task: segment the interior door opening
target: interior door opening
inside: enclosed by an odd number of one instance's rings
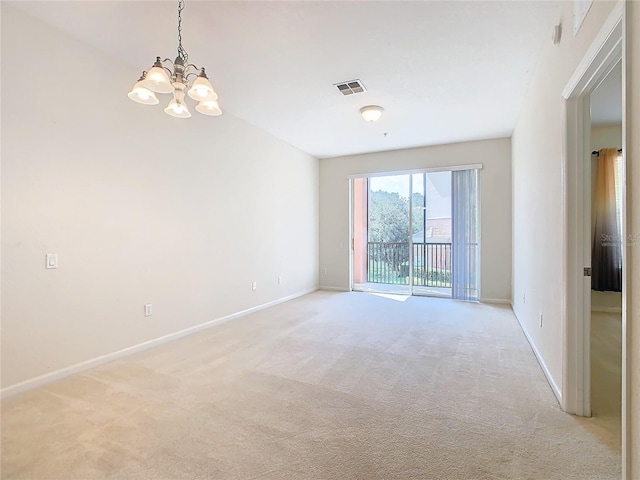
[[[585,166],[586,187],[585,198],[587,202],[584,209],[590,215],[585,220],[591,230],[587,244],[591,251],[592,274],[590,287],[585,290],[585,298],[589,308],[585,308],[584,321],[590,323],[590,414],[597,418],[620,446],[622,439],[622,299],[623,281],[622,243],[623,238],[622,191],[622,67],[620,61],[590,95],[590,158]]]
[[[565,102],[564,151],[563,168],[565,172],[563,185],[565,193],[563,231],[563,307],[562,392],[559,398],[563,411],[589,417],[592,413],[592,380],[591,376],[592,348],[592,309],[591,298],[592,278],[582,274],[585,266],[591,264],[594,239],[590,220],[591,204],[584,199],[591,191],[590,154],[592,150],[590,142],[591,128],[590,103],[597,88],[622,59],[622,72],[628,68],[623,49],[625,3],[616,4],[562,92]],[[625,198],[623,193],[621,209],[621,239],[614,238],[612,244],[620,244],[621,250],[622,297],[621,316],[621,414],[622,476],[626,479],[631,477],[631,437],[629,433],[631,429],[629,377],[630,366],[626,284],[628,276],[628,246],[625,242],[627,227]],[[622,142],[622,173],[619,181],[624,193],[626,182],[628,104],[623,97],[621,118]],[[621,93],[625,91],[625,77],[623,73]]]

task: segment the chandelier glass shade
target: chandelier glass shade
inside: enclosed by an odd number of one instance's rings
[[[174,98],[170,101],[168,105],[164,110],[166,114],[173,116],[177,118],[187,118],[191,117],[191,115],[186,104],[184,102],[184,86],[176,83],[174,94]]]
[[[174,91],[169,76],[162,65],[159,56],[157,59],[153,66],[147,73],[143,81],[143,85],[148,89],[157,93],[170,93]]]
[[[128,94],[129,98],[138,103],[146,105],[154,105],[159,103],[156,93],[166,94],[173,93],[173,97],[164,110],[166,114],[179,118],[189,118],[191,114],[185,101],[185,92],[190,98],[199,102],[196,106],[196,111],[209,116],[217,116],[222,114],[218,101],[218,96],[210,82],[203,67],[199,67],[188,63],[188,55],[182,46],[181,39],[181,14],[184,7],[184,0],[178,0],[178,55],[173,62],[168,58],[162,60],[158,56],[151,69],[144,71],[137,82]],[[197,77],[190,86],[189,82],[189,76]]]
[[[201,102],[195,107],[198,112],[205,115],[214,116],[218,116],[222,114],[222,112],[218,104],[217,100],[210,100]]]
[[[204,68],[203,73],[197,77],[188,92],[188,95],[193,99],[199,101],[214,101],[218,99],[218,95],[213,89],[212,85],[204,74]]]
[[[144,73],[128,94],[129,98],[136,102],[147,105],[154,105],[159,103],[159,101],[155,95],[153,91],[149,90],[144,84],[146,73]]]

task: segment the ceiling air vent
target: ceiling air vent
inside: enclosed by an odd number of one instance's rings
[[[360,80],[351,80],[353,81],[342,82],[335,85],[341,94],[346,96],[352,94],[366,92],[366,89]]]

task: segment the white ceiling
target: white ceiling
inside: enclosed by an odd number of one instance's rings
[[[596,89],[591,96],[591,122],[593,126],[602,126],[613,125],[622,123],[622,65],[620,61]]]
[[[206,67],[225,113],[234,115],[319,158],[472,140],[510,136],[543,44],[549,38],[558,13],[558,1],[288,1],[228,2],[187,0],[183,16],[183,43],[191,63]],[[155,56],[174,58],[176,50],[176,1],[65,1],[61,2],[17,2],[17,7],[116,57],[140,71],[150,68]],[[353,79],[361,79],[369,91],[343,98],[332,84]],[[385,107],[384,117],[375,124],[365,123],[359,115],[360,107],[373,103]],[[132,85],[116,85],[125,94]],[[138,72],[132,72],[131,84],[136,81]],[[215,128],[216,118],[211,118],[211,128]]]

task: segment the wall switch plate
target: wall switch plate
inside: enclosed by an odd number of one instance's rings
[[[252,291],[256,291],[257,289],[257,282],[252,282],[251,287]]]
[[[543,315],[541,312],[539,315],[539,319],[540,327],[544,326],[543,325]]]
[[[147,316],[151,316],[152,314],[152,304],[146,304],[144,307],[144,315]]]
[[[277,284],[281,284],[282,282],[282,278],[283,277],[279,276],[277,278]]]
[[[58,259],[57,254],[46,254],[46,268],[49,269],[57,269],[58,263]]]

